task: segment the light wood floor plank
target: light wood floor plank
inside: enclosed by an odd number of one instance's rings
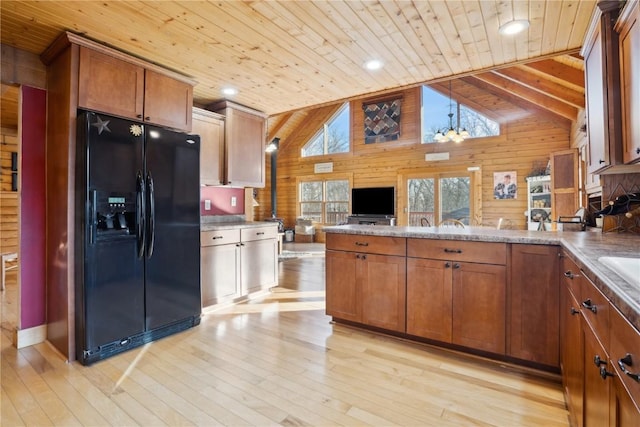
[[[300,426],[370,426],[389,425],[434,426],[569,426],[561,387],[557,376],[382,335],[330,322],[324,311],[324,258],[313,257],[279,262],[281,287],[248,302],[207,311],[199,326],[86,367],[75,362],[67,365],[47,343],[17,351],[9,342],[12,331],[11,309],[4,311],[4,304],[12,302],[3,296],[2,330],[0,334],[1,367],[0,422],[1,426],[30,425],[155,426],[159,425]]]

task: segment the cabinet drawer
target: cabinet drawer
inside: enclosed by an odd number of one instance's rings
[[[609,349],[609,319],[610,305],[607,299],[591,282],[581,271],[582,279],[582,294],[578,301],[580,304],[585,319],[593,330],[595,334],[600,340],[605,349]]]
[[[201,232],[201,246],[214,246],[227,244],[234,243],[238,243],[240,240],[240,229],[225,229],[223,230],[219,230],[205,231]]]
[[[258,240],[273,239],[277,238],[277,226],[266,226],[262,227],[256,227],[242,228],[240,231],[240,237],[242,242]]]
[[[640,382],[633,377],[634,374],[640,376],[640,333],[613,307],[610,312],[610,353],[611,363],[616,367],[621,379],[636,405],[640,406]],[[625,372],[621,369],[624,367]]]
[[[582,273],[579,268],[572,259],[568,257],[566,253],[563,253],[561,270],[562,268],[562,279],[564,283],[571,291],[571,292],[576,299],[581,301],[582,294],[581,293]]]
[[[462,261],[478,263],[495,264],[506,264],[506,256],[507,250],[506,243],[497,243],[475,242],[448,240],[418,239],[410,238],[407,241],[407,255],[410,257],[436,259],[454,261]]]
[[[336,234],[328,233],[326,236],[326,249],[358,252],[363,252],[375,254],[392,255],[405,256],[406,252],[406,239],[398,237],[388,237],[360,235]]]

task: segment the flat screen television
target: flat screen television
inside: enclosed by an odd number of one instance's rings
[[[352,215],[367,216],[394,216],[395,212],[395,187],[371,187],[369,188],[353,188],[351,201],[352,209]]]

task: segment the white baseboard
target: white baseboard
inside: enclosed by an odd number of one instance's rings
[[[43,324],[35,327],[20,330],[16,330],[16,337],[15,342],[18,349],[22,348],[43,342],[46,340],[47,332],[47,325]]]

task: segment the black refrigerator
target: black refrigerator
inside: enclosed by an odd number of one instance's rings
[[[100,113],[79,110],[76,163],[76,262],[75,266],[76,358],[85,365],[199,324],[201,312],[200,273],[200,232],[199,137]]]

